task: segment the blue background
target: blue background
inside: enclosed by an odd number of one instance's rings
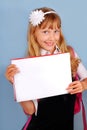
[[[22,126],[23,126],[27,119],[27,118],[22,109],[18,103],[14,101],[14,94],[12,86],[6,79],[5,76],[5,72],[6,68],[10,63],[11,58],[23,57],[26,55],[27,43],[26,39],[27,37],[27,31],[28,19],[30,11],[35,8],[45,6],[50,7],[56,10],[61,17],[62,21],[62,27],[67,43],[72,45],[74,47],[81,59],[86,68],[87,68],[87,13],[86,15],[87,9],[87,1],[85,0],[82,1],[78,0],[72,0],[74,1],[67,0],[63,1],[59,0],[36,0],[38,1],[32,0],[0,0],[0,54],[0,104],[0,130],[21,130]],[[83,130],[83,125],[82,121],[81,112],[79,114],[75,115],[75,120],[74,129],[77,130]],[[84,92],[83,93],[83,98],[86,110],[87,112],[87,97],[87,91],[86,91]],[[62,112],[61,115],[63,117]]]

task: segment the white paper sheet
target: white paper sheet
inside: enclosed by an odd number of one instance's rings
[[[68,53],[64,53],[62,54],[52,55],[48,56],[36,57],[32,58],[18,59],[12,60],[11,63],[16,65],[19,68],[20,72],[14,76],[14,84],[15,88],[16,100],[17,102],[31,100],[36,99],[53,96],[67,93],[66,89],[68,86],[72,81],[71,75],[70,58],[70,54]]]

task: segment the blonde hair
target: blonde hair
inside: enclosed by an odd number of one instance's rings
[[[71,56],[71,68],[73,76],[74,74],[77,70],[78,65],[79,63],[79,59],[72,56],[70,47],[67,47],[67,45],[65,39],[61,30],[61,20],[60,16],[56,13],[48,13],[50,14],[46,14],[44,17],[46,18],[37,26],[34,26],[30,23],[29,22],[28,29],[27,37],[28,45],[28,55],[31,56],[38,56],[42,55],[40,53],[40,48],[39,44],[38,44],[35,36],[35,32],[37,28],[41,28],[43,29],[48,26],[50,27],[48,28],[52,28],[57,27],[60,29],[60,38],[57,44],[62,53],[69,52]],[[34,9],[37,10],[42,10],[44,13],[50,11],[56,11],[50,8],[44,7],[42,8]]]

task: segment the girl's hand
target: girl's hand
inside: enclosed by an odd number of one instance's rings
[[[70,94],[74,94],[82,92],[84,89],[84,87],[82,83],[80,82],[82,81],[75,81],[71,83],[70,83],[67,89]]]
[[[8,66],[5,73],[5,76],[7,79],[8,80],[13,84],[14,80],[14,75],[19,72],[18,67],[17,69],[16,65],[12,64]]]

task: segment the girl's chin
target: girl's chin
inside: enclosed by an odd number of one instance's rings
[[[55,49],[49,49],[48,51],[52,54],[54,50]]]
[[[54,46],[50,46],[52,45],[45,47],[49,50],[53,50],[54,48]]]
[[[54,49],[54,47],[49,47],[48,49],[49,51],[53,51]]]

